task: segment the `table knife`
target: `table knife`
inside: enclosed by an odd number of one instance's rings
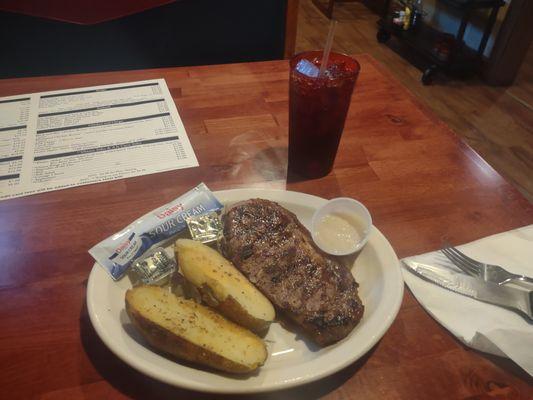
[[[473,298],[477,300],[504,307],[516,311],[532,320],[533,320],[533,290],[529,290],[521,286],[499,285],[490,282],[486,282],[442,266],[437,266],[421,263],[411,260],[402,260],[408,270],[425,279],[444,288],[463,295]]]

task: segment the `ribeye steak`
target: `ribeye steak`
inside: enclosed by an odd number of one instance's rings
[[[292,320],[302,329],[304,334],[314,340],[318,345],[324,346],[337,342],[349,334],[362,318],[364,308],[357,292],[358,285],[349,270],[333,257],[326,254],[316,247],[307,229],[300,223],[295,215],[275,202],[261,199],[251,199],[234,205],[223,215],[224,236],[222,243],[222,251],[249,280],[270,299],[277,309]]]

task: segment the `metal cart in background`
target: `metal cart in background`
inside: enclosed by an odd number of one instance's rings
[[[485,49],[495,23],[499,9],[506,4],[503,0],[437,0],[438,3],[442,3],[459,11],[461,18],[458,30],[455,35],[439,31],[425,22],[421,15],[406,29],[394,22],[394,17],[391,7],[391,3],[398,4],[404,7],[410,6],[405,0],[387,0],[385,11],[378,23],[379,27],[377,34],[377,40],[381,43],[385,43],[393,36],[405,43],[425,58],[428,64],[422,75],[421,80],[424,85],[431,84],[436,73],[441,72],[453,75],[465,75],[479,71]],[[490,9],[479,45],[477,50],[469,48],[464,42],[464,34],[474,12],[481,9]]]

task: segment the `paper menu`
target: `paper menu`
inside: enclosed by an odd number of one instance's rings
[[[197,160],[164,79],[74,89],[0,98],[0,200],[70,187],[184,168],[198,166]]]

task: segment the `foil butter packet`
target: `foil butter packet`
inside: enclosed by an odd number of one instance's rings
[[[209,213],[188,217],[185,219],[192,239],[199,241],[205,244],[216,242],[222,233],[222,225],[218,215],[216,212],[209,212]]]
[[[171,275],[176,271],[177,267],[176,262],[173,258],[169,257],[165,249],[161,247],[158,247],[146,253],[140,258],[135,261],[132,266],[132,269],[143,284],[150,285],[154,284],[157,285],[161,285],[166,284],[169,280]]]
[[[186,218],[222,210],[223,206],[203,182],[196,187],[172,201],[144,215],[125,228],[92,247],[89,252],[96,261],[107,270],[114,280],[118,280],[124,276],[132,264],[144,254],[155,247],[164,247],[172,242],[176,235],[187,229]]]

